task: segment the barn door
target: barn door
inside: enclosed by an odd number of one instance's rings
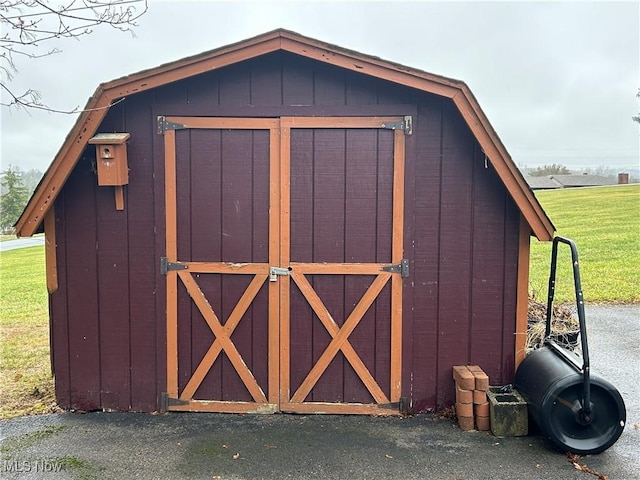
[[[281,304],[285,310],[281,317],[281,410],[305,413],[344,413],[397,414],[400,408],[402,325],[402,277],[408,275],[408,264],[403,259],[403,203],[405,134],[411,119],[395,118],[282,118],[281,170],[285,176],[281,183],[289,185],[282,202],[283,227],[280,260],[291,271],[283,280]]]
[[[279,119],[236,119],[232,118],[160,117],[159,130],[164,133],[165,158],[166,254],[161,267],[167,278],[167,392],[164,408],[170,410],[195,410],[225,412],[272,412],[278,409],[278,370],[279,294],[277,284],[268,281],[270,266],[278,264],[279,192],[269,179],[278,177]]]
[[[235,412],[397,413],[400,391],[402,328],[402,276],[408,271],[402,253],[405,118],[305,118],[253,119],[161,117],[159,126],[165,142],[166,254],[160,265],[167,278],[167,378],[166,409]]]

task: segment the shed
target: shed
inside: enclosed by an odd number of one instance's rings
[[[57,401],[63,408],[118,411],[194,410],[198,411],[396,414],[401,410],[426,411],[454,403],[453,364],[479,364],[495,384],[510,383],[517,363],[524,356],[530,236],[548,242],[555,230],[466,84],[318,41],[286,30],[276,31],[99,85],[78,119],[16,225],[19,236],[29,236],[44,227],[50,310],[51,351]]]

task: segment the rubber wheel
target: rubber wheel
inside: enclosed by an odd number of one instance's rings
[[[601,453],[615,443],[620,436],[624,428],[626,420],[626,412],[623,401],[617,390],[611,391],[599,385],[592,383],[590,388],[591,402],[591,422],[585,422],[580,415],[582,392],[582,383],[580,382],[566,387],[554,397],[547,400],[543,409],[543,420],[546,424],[544,430],[551,441],[563,450],[582,455]]]

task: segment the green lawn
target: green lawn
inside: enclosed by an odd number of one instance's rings
[[[2,401],[0,401],[0,419],[27,414],[45,413],[51,411],[54,405],[53,384],[51,377],[49,354],[48,308],[45,275],[44,246],[38,246],[4,252],[0,252],[0,387],[2,391]]]
[[[538,191],[536,196],[556,227],[556,234],[573,239],[578,247],[583,292],[586,303],[640,303],[640,184],[619,186]],[[538,300],[546,301],[551,248],[551,242],[540,242],[532,239],[530,280],[533,293]],[[561,302],[574,301],[574,297],[569,246],[560,244],[559,249],[556,299]]]

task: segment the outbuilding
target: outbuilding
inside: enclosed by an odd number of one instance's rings
[[[122,411],[194,410],[199,411],[397,414],[402,411],[425,412],[454,403],[452,365],[479,364],[495,384],[510,383],[517,363],[523,358],[526,335],[530,236],[546,242],[553,237],[553,226],[465,83],[334,46],[284,30],[276,31],[99,85],[87,104],[16,225],[20,237],[45,229],[47,284],[50,295],[51,352],[57,401],[65,409]]]

